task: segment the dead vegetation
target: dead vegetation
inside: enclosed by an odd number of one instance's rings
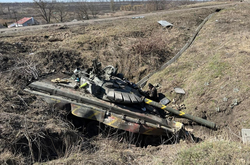
[[[142,19],[128,19],[91,25],[63,27],[54,26],[48,29],[15,34],[1,34],[0,49],[0,103],[1,107],[0,132],[0,164],[39,164],[45,161],[49,164],[165,164],[228,164],[243,164],[249,161],[246,156],[249,152],[249,147],[240,143],[240,129],[249,127],[250,122],[247,116],[247,108],[249,104],[249,89],[248,85],[249,73],[248,61],[249,57],[248,37],[249,22],[246,18],[249,14],[249,4],[235,6],[221,11],[213,16],[204,27],[193,44],[183,56],[175,63],[153,77],[149,82],[158,82],[162,85],[160,91],[165,93],[170,99],[175,98],[170,93],[172,88],[176,86],[184,88],[187,94],[182,100],[186,105],[188,113],[206,118],[215,122],[220,130],[214,131],[193,124],[194,135],[205,140],[199,144],[190,144],[186,142],[181,142],[177,144],[143,148],[136,147],[129,140],[122,143],[120,138],[106,138],[86,139],[84,135],[75,128],[67,118],[69,111],[56,109],[38,97],[24,92],[23,88],[32,81],[58,73],[62,70],[73,71],[77,66],[84,67],[89,66],[91,60],[97,57],[102,61],[104,66],[109,64],[118,66],[119,70],[132,81],[136,81],[157,68],[175,55],[192,35],[195,29],[207,15],[215,11],[215,9],[204,9],[187,12],[146,17]],[[160,19],[164,19],[174,24],[173,29],[164,29],[156,23]],[[191,124],[185,120],[184,124]]]
[[[247,85],[249,69],[245,63],[248,63],[249,49],[246,47],[249,40],[247,31],[249,23],[245,17],[246,13],[249,13],[249,5],[238,5],[229,9],[223,10],[210,19],[203,28],[193,44],[182,56],[176,63],[154,76],[151,81],[156,82],[161,82],[163,87],[162,90],[171,98],[170,90],[175,86],[183,87],[187,92],[187,94],[183,103],[188,107],[186,111],[192,114],[204,117],[215,122],[218,126],[218,128],[228,131],[230,130],[232,138],[236,140],[240,140],[240,136],[239,131],[243,128],[249,128],[247,116],[246,118],[249,92]],[[160,78],[164,76],[168,81]],[[240,26],[236,28],[236,24],[240,24]],[[242,12],[235,12],[240,10]]]

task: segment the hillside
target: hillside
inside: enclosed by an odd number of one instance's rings
[[[249,47],[250,3],[237,3],[232,6],[203,8],[148,15],[142,19],[125,18],[106,22],[68,26],[56,25],[39,29],[20,31],[11,33],[1,32],[0,37],[0,73],[1,77],[0,92],[1,113],[0,126],[0,164],[39,164],[43,162],[47,164],[248,164],[250,148],[241,143],[241,128],[249,128],[250,122],[248,115],[249,95],[250,95],[248,83],[250,74],[249,59],[250,51]],[[186,91],[186,95],[180,99],[178,103],[184,103],[187,109],[184,111],[193,115],[205,118],[216,123],[218,130],[210,130],[187,120],[179,119],[197,138],[201,139],[199,143],[192,143],[185,141],[169,145],[163,144],[159,146],[149,146],[145,148],[138,147],[129,141],[122,141],[120,135],[104,138],[100,136],[92,139],[87,138],[68,120],[66,111],[57,109],[46,103],[42,98],[30,94],[22,90],[31,82],[59,73],[63,70],[73,71],[77,67],[85,68],[90,65],[91,60],[98,58],[105,65],[117,65],[118,69],[131,81],[135,82],[156,69],[169,60],[181,49],[193,34],[201,22],[211,13],[215,13],[201,30],[193,43],[179,59],[162,71],[154,74],[148,82],[159,83],[161,87],[159,90],[172,100],[177,96],[171,93],[174,87],[181,87]],[[157,20],[167,20],[175,26],[171,29],[166,29],[157,24]],[[195,6],[185,6],[186,10]]]
[[[186,111],[192,114],[202,116],[216,122],[219,129],[227,132],[231,131],[237,134],[243,128],[249,128],[249,121],[247,107],[250,103],[248,98],[250,93],[248,82],[250,69],[247,65],[249,61],[249,25],[250,23],[246,16],[249,14],[249,6],[245,4],[243,5],[239,4],[231,8],[226,9],[212,16],[202,29],[192,45],[190,47],[181,57],[178,61],[161,72],[153,76],[151,80],[153,82],[159,82],[163,86],[161,90],[166,92],[165,94],[170,97],[169,92],[173,87],[178,86],[184,88],[187,92],[183,103],[188,107]]]

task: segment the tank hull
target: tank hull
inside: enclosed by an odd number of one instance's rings
[[[61,103],[59,102],[69,103],[71,106],[71,113],[76,116],[84,119],[88,119],[100,122],[111,127],[135,133],[138,133],[148,135],[167,135],[170,133],[176,133],[181,130],[183,126],[181,123],[172,121],[153,115],[138,108],[131,107],[126,105],[109,102],[91,96],[91,94],[86,94],[83,89],[77,89],[69,88],[46,82],[37,81],[30,84],[28,89],[24,89],[27,91],[45,98],[48,103]]]

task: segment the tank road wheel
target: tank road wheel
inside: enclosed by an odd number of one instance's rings
[[[86,128],[86,132],[89,138],[96,136],[100,133],[99,124],[99,122],[97,121],[91,121],[87,124]]]

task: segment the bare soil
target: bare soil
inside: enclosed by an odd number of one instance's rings
[[[87,68],[93,59],[98,58],[105,65],[114,65],[131,81],[136,82],[144,76],[160,67],[164,63],[172,58],[185,44],[192,35],[197,27],[209,14],[213,13],[218,9],[222,9],[212,21],[220,21],[220,25],[209,23],[200,36],[210,38],[204,34],[211,29],[224,34],[223,30],[228,31],[233,30],[232,20],[222,16],[226,6],[211,6],[201,8],[180,10],[149,14],[145,14],[145,19],[132,19],[128,17],[63,24],[47,25],[0,31],[0,73],[1,77],[0,84],[0,103],[1,107],[0,132],[0,145],[1,163],[14,164],[30,164],[55,159],[64,158],[50,162],[56,164],[65,161],[70,164],[77,164],[83,162],[90,164],[103,164],[107,162],[111,164],[152,164],[152,160],[146,159],[151,154],[163,154],[164,150],[172,148],[170,146],[150,147],[146,150],[137,148],[124,144],[115,143],[109,139],[99,139],[99,143],[95,140],[89,140],[70,122],[69,111],[57,109],[53,106],[49,105],[41,98],[23,91],[26,86],[33,81],[57,74],[64,70],[72,72],[76,67]],[[209,136],[217,136],[229,127],[235,133],[242,124],[237,121],[237,117],[246,122],[244,126],[248,126],[250,122],[246,116],[249,99],[249,88],[243,82],[244,92],[232,97],[224,90],[225,94],[216,94],[217,89],[214,84],[210,89],[203,90],[198,84],[195,89],[190,85],[200,80],[200,73],[205,76],[206,72],[202,71],[190,79],[184,75],[189,73],[183,69],[192,70],[187,66],[194,65],[193,69],[202,64],[196,64],[197,58],[187,55],[171,68],[158,74],[149,81],[161,83],[160,91],[173,98],[169,93],[173,86],[180,86],[189,92],[183,99],[189,113],[214,121],[218,126],[218,131],[214,132],[208,129],[186,121],[182,121],[187,125],[193,124],[192,130],[199,131],[195,136],[205,139],[204,135]],[[207,48],[202,52],[201,47],[205,44],[214,44],[201,42],[190,48],[189,53],[208,54],[213,47]],[[175,25],[172,29],[164,29],[156,22],[161,19],[165,19]],[[246,13],[240,13],[239,7],[234,10],[239,12],[236,20],[246,20],[247,10],[241,10]],[[245,48],[240,51],[240,55],[249,56],[249,50]],[[89,158],[85,160],[77,160],[72,157],[80,157],[85,154]],[[157,158],[155,163],[167,163],[166,159]],[[237,22],[244,30],[249,23]],[[108,151],[109,155],[100,160],[97,155],[105,155]],[[225,81],[233,77],[220,76]],[[233,76],[239,76],[237,81],[241,81],[241,75],[234,75],[232,71]],[[238,99],[238,103],[232,104],[234,99]],[[212,107],[213,111],[208,111],[206,107]],[[248,77],[249,68],[244,71]],[[217,80],[220,75],[215,76],[213,80]],[[224,96],[230,101],[223,101]],[[210,81],[201,80],[203,84]],[[107,142],[105,149],[101,146]],[[228,50],[228,58],[232,53]],[[237,93],[237,85],[233,88]],[[218,84],[222,81],[214,81]],[[220,107],[217,112],[216,107]],[[136,159],[142,161],[140,163]]]

